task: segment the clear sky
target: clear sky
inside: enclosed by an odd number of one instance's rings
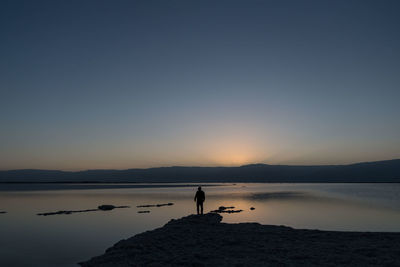
[[[280,1],[217,1],[98,1],[34,1],[2,0],[0,8],[0,169],[36,168],[74,170],[100,168],[124,168],[179,165],[215,166],[219,165],[232,166],[258,162],[274,164],[334,164],[400,158],[400,1],[354,1],[348,0]]]

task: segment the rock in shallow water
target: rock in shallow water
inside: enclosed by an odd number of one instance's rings
[[[105,211],[112,210],[116,208],[129,208],[129,206],[122,206],[106,205],[101,205],[97,207],[99,208],[97,209]]]
[[[96,209],[77,210],[64,210],[53,212],[39,213],[36,215],[41,216],[59,215],[63,214],[70,215],[68,214],[76,213],[89,212],[102,210],[103,211],[107,211],[112,210],[116,208],[129,208],[129,206],[123,206],[105,205],[101,205]]]
[[[142,208],[147,207],[145,208],[152,207],[156,207],[171,206],[175,204],[173,203],[164,203],[162,204],[151,204],[141,205],[135,206],[138,208]]]
[[[238,213],[244,211],[242,210],[232,210],[236,207],[231,206],[229,207],[221,206],[216,210],[212,210],[211,213]]]

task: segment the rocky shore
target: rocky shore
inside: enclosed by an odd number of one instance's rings
[[[86,267],[93,266],[322,266],[400,266],[400,233],[356,232],[344,232],[309,230],[299,230],[284,226],[261,225],[257,223],[243,223],[233,224],[221,223],[222,216],[215,213],[210,213],[202,216],[192,215],[168,222],[163,227],[136,235],[128,239],[120,241],[110,248],[102,255],[79,264]]]

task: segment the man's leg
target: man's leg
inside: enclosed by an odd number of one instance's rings
[[[201,204],[201,213],[203,216],[203,202],[201,202],[200,206]]]
[[[199,202],[196,202],[197,209],[197,213],[199,216]]]

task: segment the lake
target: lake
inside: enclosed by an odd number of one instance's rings
[[[0,211],[8,212],[0,215],[0,266],[76,266],[77,262],[83,261],[100,254],[119,240],[127,238],[141,232],[162,226],[170,220],[195,213],[196,203],[192,200],[199,184],[21,184],[0,184]],[[297,228],[349,231],[383,231],[400,232],[400,184],[281,184],[243,183],[231,184],[219,183],[202,185],[206,194],[205,213],[216,209],[220,206],[233,206],[244,211],[239,213],[223,214],[223,222],[235,223],[240,222],[257,222],[262,224],[285,225]],[[130,206],[130,208],[115,209],[110,211],[96,211],[66,215],[38,216],[37,213],[50,212],[62,210],[77,210],[94,209],[103,204],[111,204],[117,206]],[[137,208],[138,205],[169,203],[175,203],[172,206]],[[151,213],[137,213],[148,209]]]

